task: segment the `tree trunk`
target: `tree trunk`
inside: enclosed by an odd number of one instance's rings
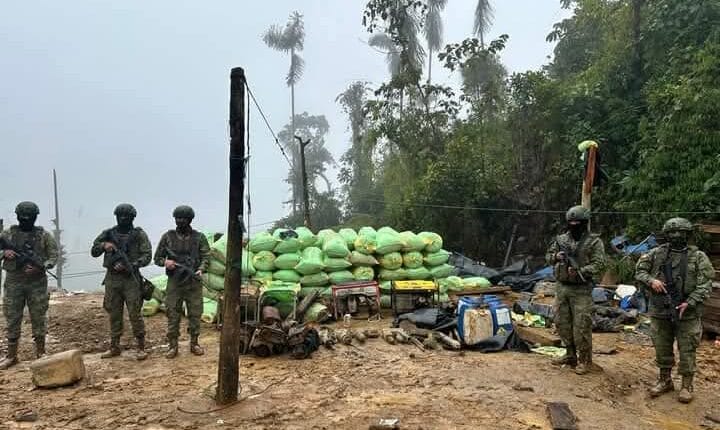
[[[428,84],[431,84],[432,80],[432,50],[433,49],[429,48],[428,53],[428,81],[427,79]]]
[[[294,82],[291,86],[291,143],[294,138],[295,134],[295,93]],[[293,216],[295,216],[297,211],[297,192],[296,181],[293,181],[292,185],[293,205]],[[295,52],[294,47],[291,51],[291,68]],[[293,158],[293,169],[296,169],[297,165],[297,160]],[[296,173],[293,171],[293,177],[297,177]],[[294,150],[292,154],[295,154]]]

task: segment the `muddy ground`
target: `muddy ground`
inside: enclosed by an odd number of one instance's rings
[[[580,377],[567,369],[552,367],[545,356],[510,352],[483,354],[476,352],[422,352],[412,346],[392,346],[377,338],[357,347],[337,346],[335,350],[320,349],[311,359],[299,361],[285,356],[269,358],[241,357],[240,368],[243,401],[218,411],[211,397],[216,379],[219,333],[205,324],[201,341],[208,351],[202,358],[189,355],[186,337],[182,339],[180,356],[172,362],[163,357],[165,322],[163,314],[146,319],[150,352],[149,360],[137,363],[129,350],[117,359],[101,360],[98,354],[107,348],[107,318],[101,307],[101,295],[82,295],[52,298],[48,342],[50,353],[75,348],[84,350],[88,378],[74,386],[50,390],[34,390],[28,365],[32,350],[28,321],[23,325],[22,364],[0,373],[0,429],[11,429],[365,429],[380,418],[399,418],[401,429],[550,429],[545,402],[566,401],[579,419],[579,429],[673,429],[720,428],[705,416],[717,412],[720,398],[720,349],[705,339],[699,351],[696,399],[691,405],[678,404],[673,393],[652,401],[644,393],[655,377],[650,341],[641,335],[595,334],[595,347],[616,346],[618,354],[596,356],[596,361],[605,371]],[[15,422],[15,415],[29,409],[38,414],[36,422]],[[378,327],[390,324],[387,320],[362,324]],[[132,344],[129,336],[123,340],[124,347]],[[0,329],[4,328],[4,319],[0,317]]]

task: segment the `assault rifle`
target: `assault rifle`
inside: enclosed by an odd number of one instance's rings
[[[114,268],[118,263],[122,265],[139,287],[144,300],[151,300],[154,289],[154,285],[150,281],[143,277],[138,268],[132,264],[127,254],[127,242],[124,248],[121,245],[121,243],[116,233],[113,229],[108,229],[103,236],[102,240],[112,243],[115,248],[110,254],[109,264],[110,268]]]
[[[0,237],[0,249],[13,251],[16,255],[15,260],[17,265],[21,267],[30,266],[40,268],[55,279],[58,279],[56,275],[49,271],[42,260],[35,253],[30,243],[26,243],[23,247],[25,249],[20,249],[8,241],[4,238]],[[4,258],[4,255],[0,255],[0,259]]]
[[[582,275],[579,264],[574,256],[566,247],[562,245],[558,242],[556,242],[560,251],[564,256],[564,258],[575,271],[580,279],[584,283],[588,283],[587,279]]]
[[[178,256],[173,250],[166,249],[167,257],[175,262],[175,269],[171,270],[166,269],[166,272],[169,277],[172,277],[180,284],[187,282],[191,278],[198,280],[201,279],[196,274],[192,267],[192,262],[190,261],[190,257],[186,256],[182,257]]]
[[[680,320],[678,308],[684,301],[682,293],[678,288],[674,281],[672,274],[672,267],[669,261],[666,261],[661,267],[665,281],[665,288],[666,292],[665,299],[665,308],[670,310],[672,323],[676,323]]]

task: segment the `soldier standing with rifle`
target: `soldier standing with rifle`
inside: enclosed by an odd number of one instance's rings
[[[103,231],[95,240],[91,249],[91,256],[96,257],[103,255],[103,266],[107,271],[103,282],[105,289],[103,307],[109,313],[111,342],[109,350],[102,354],[100,358],[111,358],[121,355],[120,340],[123,330],[123,307],[127,307],[128,315],[137,344],[136,359],[143,360],[147,358],[145,347],[145,332],[144,321],[141,313],[143,300],[143,284],[139,269],[148,265],[152,257],[151,244],[146,233],[139,227],[132,225],[137,213],[131,204],[119,204],[114,211],[117,222],[116,226]]]
[[[41,227],[34,225],[40,210],[34,202],[20,202],[15,209],[19,225],[14,225],[0,235],[0,256],[3,260],[3,268],[7,273],[4,286],[3,312],[6,318],[8,347],[5,358],[0,363],[0,370],[6,369],[18,363],[17,354],[24,308],[26,304],[30,313],[36,358],[42,357],[45,353],[45,339],[47,331],[47,313],[49,301],[47,271],[56,265],[58,254],[57,244],[53,237]]]
[[[638,260],[635,277],[649,292],[649,310],[652,324],[654,345],[656,353],[656,364],[659,369],[658,383],[648,391],[654,398],[674,390],[671,372],[674,362],[673,343],[677,340],[679,355],[679,372],[682,377],[682,384],[678,399],[681,403],[690,403],[693,398],[693,379],[696,368],[696,349],[701,341],[703,302],[711,295],[714,270],[707,255],[694,246],[688,246],[689,236],[694,226],[685,218],[671,218],[663,225],[663,232],[666,236],[667,242],[645,254]]]
[[[166,303],[168,322],[167,338],[169,343],[169,348],[166,354],[166,358],[171,359],[177,357],[180,321],[184,303],[187,309],[187,314],[189,322],[188,330],[190,335],[190,351],[195,355],[203,355],[204,351],[198,341],[200,330],[200,319],[203,309],[203,302],[201,276],[207,269],[209,262],[209,245],[206,236],[190,227],[195,215],[194,211],[190,206],[180,205],[173,212],[176,224],[176,229],[170,230],[163,234],[156,250],[154,258],[155,264],[165,268],[168,276]]]
[[[566,355],[552,361],[556,365],[569,365],[575,368],[575,374],[584,375],[592,369],[592,279],[600,274],[605,262],[604,246],[600,238],[590,233],[589,229],[590,211],[582,206],[574,206],[566,212],[567,232],[557,236],[547,251],[546,258],[547,263],[554,266],[554,274],[558,283],[556,293],[557,327],[561,338],[566,347]]]

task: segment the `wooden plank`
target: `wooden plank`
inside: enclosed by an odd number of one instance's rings
[[[553,430],[577,430],[576,421],[578,420],[570,409],[568,404],[564,402],[547,402],[547,409]]]
[[[720,224],[710,223],[703,223],[702,225],[701,223],[702,231],[709,234],[720,234]]]
[[[516,326],[516,330],[520,338],[520,339],[533,345],[550,346],[561,346],[561,339],[552,333],[547,328],[543,328]]]

